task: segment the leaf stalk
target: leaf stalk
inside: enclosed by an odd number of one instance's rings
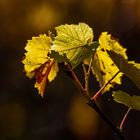
[[[106,84],[102,86],[98,92],[92,97],[93,98],[91,99],[96,101],[98,97],[102,95],[102,92],[109,83],[121,72],[119,70]]]
[[[120,128],[119,126],[120,130],[122,130],[125,122],[128,115],[131,110],[131,108],[128,108],[128,109],[123,118],[120,124]]]

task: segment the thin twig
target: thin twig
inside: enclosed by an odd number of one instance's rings
[[[93,54],[90,60],[89,67],[88,65],[88,69],[87,72],[84,65],[83,68],[85,75],[85,92],[89,97],[89,80],[90,72],[93,61]]]
[[[132,108],[128,108],[128,109],[123,118],[120,124],[120,128],[119,126],[120,129],[121,131],[124,125],[124,123],[131,109]]]
[[[66,64],[71,73],[77,84],[78,84],[82,91],[86,91],[85,90],[81,83],[72,69],[69,65],[70,64]]]
[[[82,67],[83,67],[84,74],[86,74],[86,70],[85,65],[86,64],[82,63]]]
[[[101,95],[102,95],[102,92],[107,85],[121,72],[119,70],[106,84],[102,86],[98,92],[92,97],[93,98],[91,99],[96,101],[97,98]]]
[[[84,63],[82,65],[84,73],[85,79],[85,95],[86,93],[89,97],[89,74],[88,74],[85,66]]]
[[[69,69],[73,77],[77,83],[80,87],[83,92],[82,93],[82,94],[84,97],[88,102],[87,104],[95,110],[99,115],[110,127],[114,132],[120,139],[121,140],[125,140],[124,136],[123,136],[121,131],[120,128],[115,126],[106,116],[100,109],[95,102],[95,100],[91,98],[86,94],[85,95],[85,90],[80,82],[74,72],[68,64],[67,65],[67,66]]]
[[[91,57],[88,69],[87,74],[91,75],[90,74],[90,72],[93,61],[93,54],[92,57]]]

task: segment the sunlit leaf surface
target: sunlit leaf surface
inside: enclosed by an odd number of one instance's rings
[[[35,87],[38,88],[39,92],[39,95],[40,93],[42,97],[43,96],[47,80],[50,81],[51,81],[56,77],[58,69],[57,62],[55,62],[53,58],[48,57],[48,55],[51,45],[51,38],[47,36],[44,34],[45,35],[41,35],[38,37],[33,37],[32,40],[29,40],[25,48],[25,49],[27,52],[25,53],[25,57],[22,62],[24,65],[24,69],[26,73],[26,75],[30,78],[31,78],[35,77],[36,79]]]
[[[126,49],[121,46],[118,41],[111,37],[111,35],[106,32],[103,32],[99,38],[99,42],[100,46],[98,48],[94,56],[93,64],[92,67],[92,71],[93,73],[96,77],[100,84],[100,86],[102,86],[108,82],[119,70],[112,60],[109,56],[107,52],[107,50],[112,50],[120,54],[121,54],[127,59],[126,53]],[[106,87],[103,92],[105,92],[109,90],[110,88],[114,86],[114,84],[121,84],[121,79],[122,73],[119,73]],[[89,62],[89,60],[85,60],[85,64],[88,64]]]
[[[97,46],[92,44],[93,38],[93,33],[92,28],[90,28],[87,24],[83,23],[80,23],[77,25],[74,24],[70,25],[67,24],[56,27],[57,36],[56,36],[54,41],[53,42],[52,50],[56,51],[57,52],[63,56],[64,55],[66,55],[67,59],[69,59],[70,65],[71,63],[72,68],[74,68],[79,64],[80,64],[82,60],[88,57],[92,54],[95,47],[97,47]]]

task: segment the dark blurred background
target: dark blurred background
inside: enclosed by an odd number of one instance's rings
[[[48,83],[46,87],[45,96],[43,99],[39,96],[36,89],[33,88],[34,80],[29,80],[25,75],[21,61],[25,52],[24,48],[27,42],[27,40],[42,33],[48,33],[48,30],[54,31],[54,27],[64,23],[73,24],[71,23],[78,24],[78,22],[84,22],[93,28],[96,41],[102,31],[107,31],[112,34],[115,38],[118,38],[122,45],[128,49],[127,53],[129,57],[129,60],[134,60],[140,62],[140,0],[0,0],[0,140],[28,140],[32,139],[37,140],[103,140],[119,140],[105,122],[86,104],[84,99],[80,96],[79,91],[74,82],[65,72],[66,68],[62,65],[60,65],[60,69],[57,78],[52,83]],[[103,95],[101,99],[98,102],[101,108],[114,123],[118,126],[127,108],[112,101],[111,98],[111,93]],[[124,126],[123,132],[127,140],[140,140],[139,131],[140,133],[140,112],[136,111],[132,111],[129,115]],[[122,88],[130,94],[139,94],[138,90],[130,80],[124,76],[122,80],[122,86],[116,86],[116,89]],[[99,89],[98,85],[94,77],[90,78],[91,86],[91,92],[94,93]],[[82,83],[83,81],[81,66],[80,66],[75,70]]]

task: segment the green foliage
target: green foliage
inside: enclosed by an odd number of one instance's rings
[[[40,95],[43,97],[47,81],[51,82],[57,76],[58,68],[58,63],[62,63],[66,64],[72,75],[74,79],[85,94],[82,95],[88,100],[88,105],[95,109],[98,114],[109,124],[112,129],[120,138],[120,139],[125,140],[121,132],[122,127],[126,117],[131,109],[140,110],[140,96],[132,96],[122,91],[114,91],[112,96],[116,102],[126,105],[129,109],[122,120],[120,127],[120,130],[115,126],[106,117],[98,107],[95,102],[98,97],[107,91],[114,87],[114,84],[121,84],[121,78],[123,74],[129,77],[136,85],[140,90],[140,64],[133,61],[127,61],[128,58],[126,54],[126,48],[120,45],[120,43],[109,34],[106,32],[102,32],[98,40],[99,41],[93,41],[94,36],[93,31],[91,27],[84,23],[80,23],[77,25],[73,24],[69,25],[67,24],[56,27],[56,36],[50,32],[49,37],[45,34],[37,37],[33,37],[32,40],[29,40],[25,48],[26,51],[24,59],[22,61],[26,75],[30,78],[35,78],[36,80],[34,87],[38,89]],[[89,95],[89,84],[90,70],[92,71],[100,85],[100,90],[91,98]],[[81,84],[79,80],[75,74],[73,69],[77,67],[81,63],[82,63],[85,79],[85,87]],[[85,65],[88,65],[88,69],[86,69]]]
[[[59,54],[60,53],[53,50],[51,50],[50,54],[48,56],[55,59],[56,60],[58,60],[56,61],[60,63],[63,62],[69,63],[69,59],[67,58],[66,54],[61,54],[63,55]]]
[[[119,103],[123,104],[132,109],[139,110],[140,112],[140,96],[137,96],[133,95],[135,96],[130,96],[130,95],[122,91],[117,91],[119,92],[115,91],[114,91],[112,96],[113,96],[115,101]]]
[[[56,35],[54,42],[53,40],[53,45],[51,49],[57,52],[59,52],[60,55],[64,55],[65,54],[67,58],[68,58],[71,65],[73,69],[79,64],[80,64],[82,60],[83,60],[89,56],[93,53],[92,50],[98,45],[91,44],[93,40],[93,33],[92,28],[90,28],[87,24],[83,23],[79,23],[78,25],[73,25],[75,24],[69,25],[67,25],[67,24],[59,26],[55,28],[57,33],[57,37]]]
[[[92,57],[93,60],[90,68],[100,84],[101,87],[107,83],[108,83],[101,92],[103,93],[107,91],[116,84],[121,84],[121,77],[123,73],[130,78],[136,85],[140,90],[140,64],[127,60],[128,58],[126,54],[126,48],[123,48],[116,39],[114,39],[111,35],[106,32],[102,33],[97,41],[93,41],[94,36],[93,31],[91,27],[84,23],[79,23],[78,25],[72,24],[73,25],[64,24],[66,25],[61,25],[55,28],[57,35],[52,38],[44,34],[37,37],[33,37],[32,40],[29,40],[25,48],[26,52],[25,57],[22,62],[24,65],[24,69],[28,77],[31,78],[35,77],[36,80],[35,87],[38,88],[40,94],[43,96],[45,88],[47,81],[51,82],[56,77],[58,70],[58,63],[64,62],[65,64],[69,63],[73,69],[77,67],[82,61],[84,64],[89,65]],[[126,103],[124,97],[128,98],[126,102],[128,102],[130,97],[122,92],[115,92],[113,95],[116,102],[123,103],[128,106],[135,109],[131,104],[131,106]],[[113,78],[111,82],[107,82],[119,71],[121,72],[117,76]],[[136,97],[134,95],[133,100],[139,102]]]

